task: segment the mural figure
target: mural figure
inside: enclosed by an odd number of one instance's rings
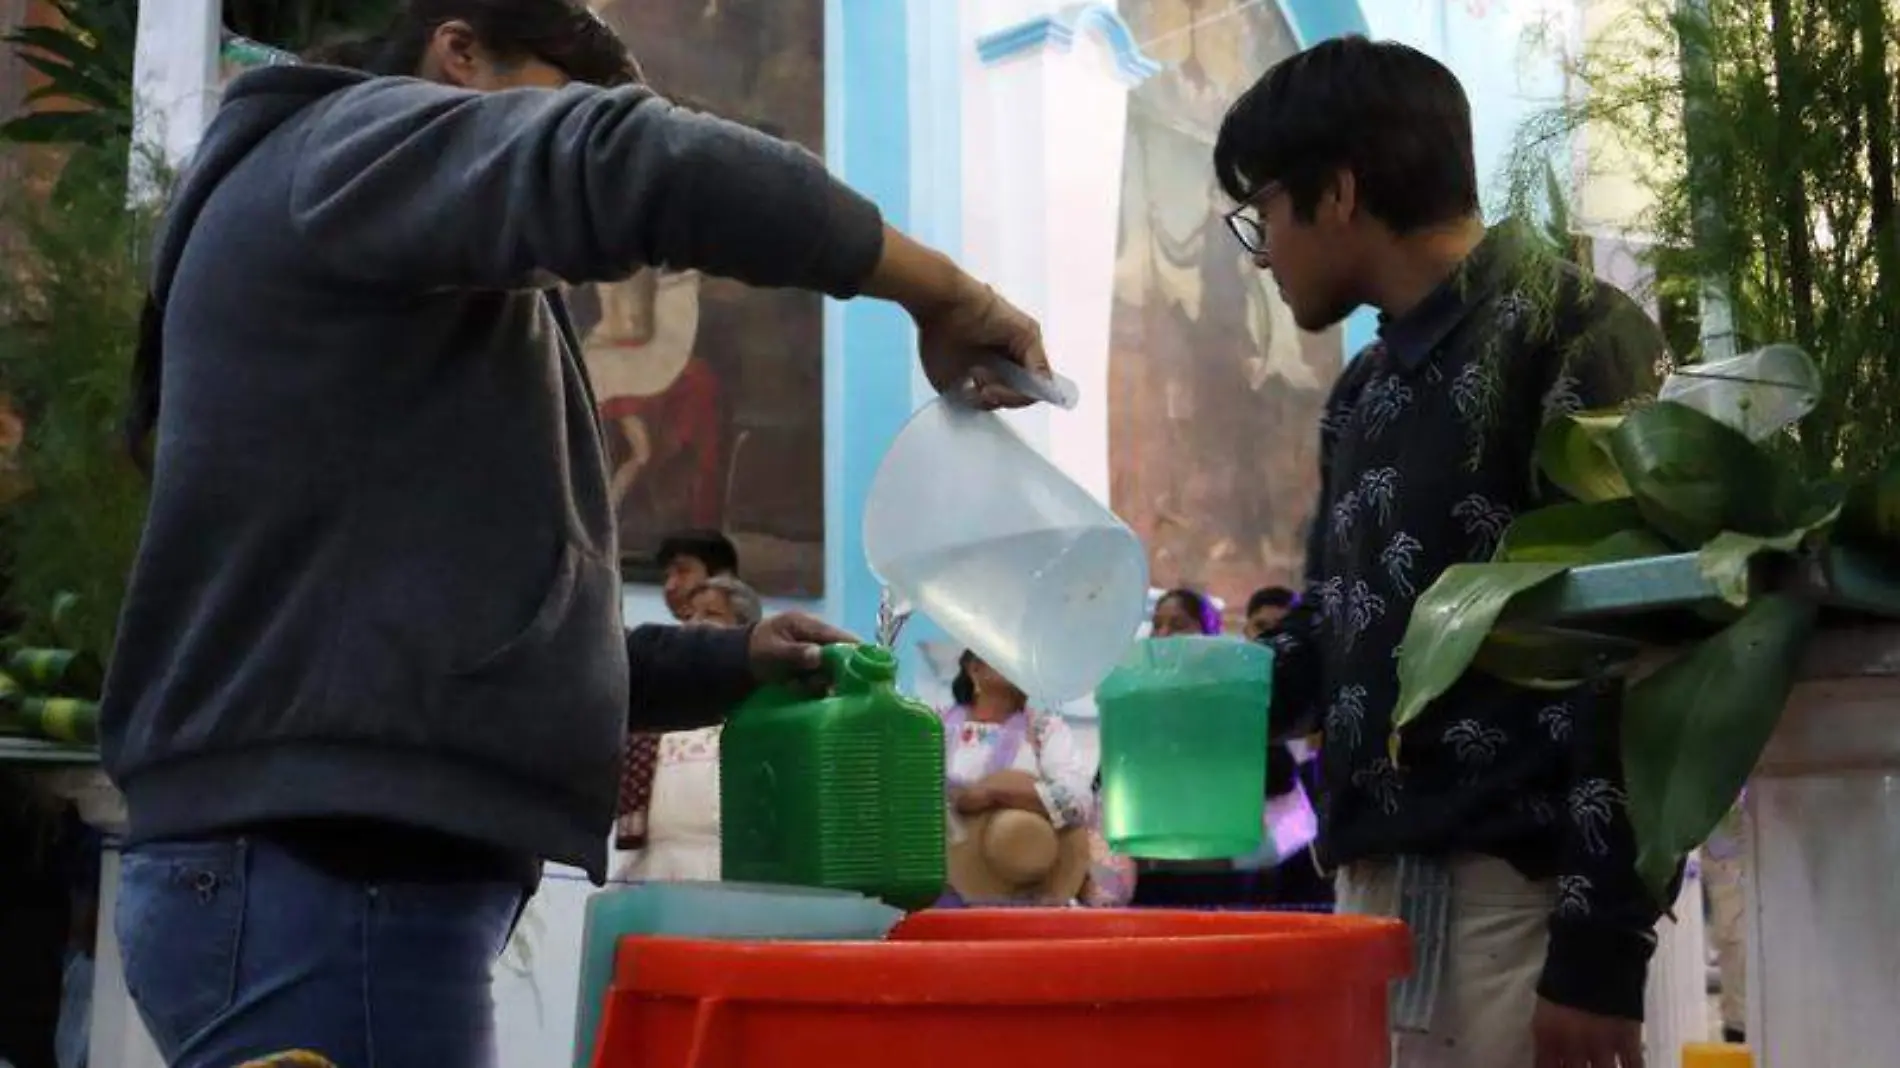
[[[823,411],[821,302],[810,294],[759,291],[694,272],[643,269],[624,282],[578,290],[569,296],[607,435],[621,546],[631,579],[658,579],[651,558],[664,534],[683,528],[722,529],[738,546],[749,583],[769,596],[817,596],[823,594]],[[823,4],[819,0],[597,0],[591,5],[632,47],[651,84],[675,101],[823,151]]]
[[[1122,0],[1120,12],[1164,70],[1135,89],[1129,104],[1109,374],[1111,503],[1148,544],[1155,581],[1162,585],[1191,584],[1238,608],[1253,589],[1268,583],[1296,584],[1303,552],[1302,530],[1317,494],[1316,421],[1343,355],[1337,330],[1315,336],[1299,332],[1266,273],[1256,269],[1224,227],[1227,205],[1212,176],[1211,151],[1225,107],[1267,67],[1298,49],[1278,4],[1235,5],[1225,0]]]

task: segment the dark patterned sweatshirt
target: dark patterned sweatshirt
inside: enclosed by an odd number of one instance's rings
[[[1555,879],[1558,895],[1539,993],[1549,1000],[1593,1012],[1638,1019],[1659,910],[1636,876],[1617,745],[1618,691],[1611,687],[1555,693],[1518,688],[1473,670],[1403,731],[1400,767],[1387,758],[1399,649],[1415,600],[1449,565],[1489,560],[1514,515],[1562,499],[1535,471],[1534,442],[1543,423],[1565,413],[1620,405],[1649,394],[1668,354],[1659,330],[1632,299],[1556,258],[1511,224],[1494,229],[1452,278],[1410,312],[1382,323],[1378,339],[1347,366],[1331,392],[1321,424],[1321,494],[1306,553],[1306,594],[1278,635],[1274,717],[1277,736],[1317,727],[1324,732],[1321,854],[1330,866],[1401,855],[1487,854],[1506,860],[1531,880]]]

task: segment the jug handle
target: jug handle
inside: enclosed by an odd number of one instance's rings
[[[823,682],[821,695],[830,693],[844,673],[847,662],[860,646],[854,643],[843,642],[822,646],[820,669],[807,675],[805,684],[773,684],[760,687],[734,709],[732,715],[739,715],[748,710],[789,705],[812,699],[816,683]]]

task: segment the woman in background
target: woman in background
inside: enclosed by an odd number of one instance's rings
[[[1025,692],[967,649],[959,659],[959,672],[952,684],[953,705],[941,712],[944,723],[946,787],[956,817],[972,817],[998,809],[1018,809],[1046,818],[1057,832],[1090,826],[1095,811],[1090,769],[1078,751],[1069,728],[1059,715],[1029,708]]]
[[[720,877],[720,808],[718,767],[720,727],[661,734],[650,764],[629,768],[629,776],[646,776],[647,782],[626,784],[633,794],[647,799],[640,823],[645,835],[619,865],[615,876],[628,881],[717,881]],[[728,574],[706,579],[690,593],[682,622],[688,626],[743,628],[757,623],[763,615],[760,599],[749,585]]]
[[[1151,636],[1156,638],[1193,635],[1216,636],[1223,632],[1220,612],[1211,599],[1196,590],[1183,587],[1169,590],[1156,604],[1151,617]]]

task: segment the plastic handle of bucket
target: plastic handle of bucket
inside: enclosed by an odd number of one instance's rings
[[[728,1027],[722,1027],[722,1017],[728,1016],[726,999],[710,997],[699,1002],[695,1014],[686,1063],[687,1068],[730,1068]]]
[[[732,715],[742,715],[749,711],[783,707],[801,703],[814,699],[813,686],[789,684],[772,684],[760,688],[737,706]],[[860,647],[852,643],[833,643],[821,648],[821,667],[814,677],[821,674],[826,684],[823,690],[828,691],[844,676],[848,662]]]

